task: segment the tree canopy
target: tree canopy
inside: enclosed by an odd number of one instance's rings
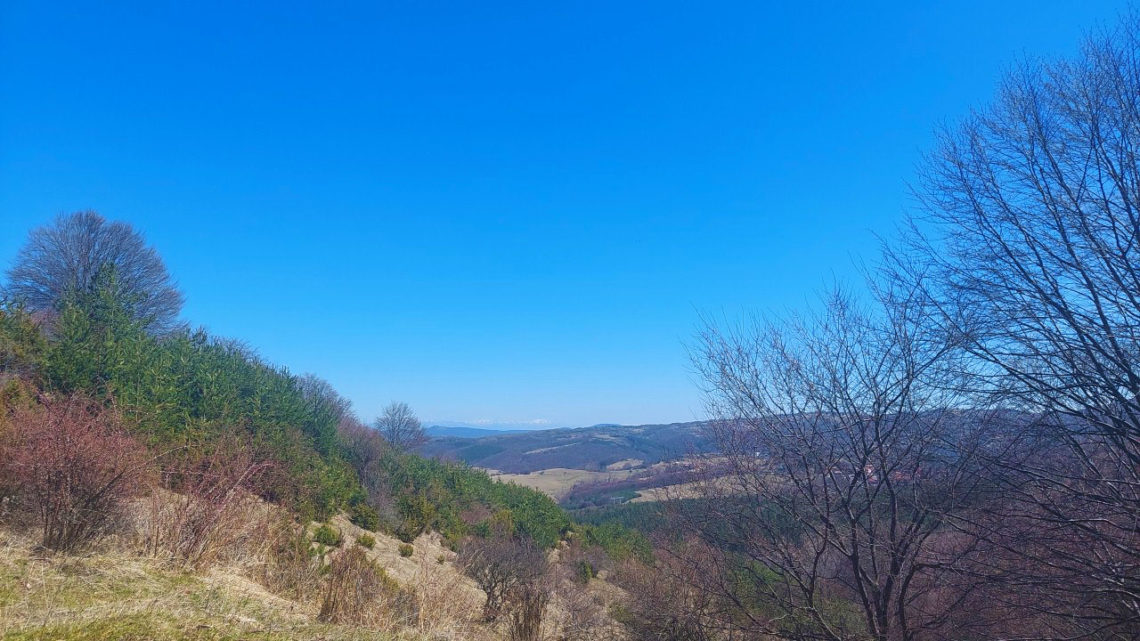
[[[58,216],[53,223],[32,230],[8,272],[7,295],[32,310],[58,310],[67,299],[77,296],[92,296],[100,289],[112,292],[126,312],[148,331],[159,333],[176,328],[183,303],[183,297],[158,254],[132,226],[126,223],[108,220],[93,210]]]

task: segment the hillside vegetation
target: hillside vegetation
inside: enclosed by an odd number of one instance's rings
[[[19,296],[0,304],[0,624],[7,638],[352,639],[382,631],[393,638],[535,638],[543,630],[563,629],[563,635],[618,634],[605,599],[587,595],[599,570],[650,559],[647,541],[633,531],[574,523],[546,494],[497,480],[467,465],[426,459],[405,451],[417,438],[418,421],[400,404],[401,436],[365,425],[328,383],[269,363],[238,342],[152,318],[145,313],[147,292],[133,285],[130,256],[110,256],[85,280],[74,280],[46,305],[31,307]],[[79,233],[71,249],[97,247],[111,228],[119,239],[131,229],[84,211],[33,233],[32,239]],[[533,568],[494,569],[528,548],[537,551]],[[145,255],[147,270],[157,269],[153,252]],[[478,582],[492,568],[497,582]],[[503,560],[489,556],[492,550],[509,551]]]
[[[357,549],[380,570],[379,598],[367,623],[322,620],[321,611],[327,596],[320,575],[310,572],[289,589],[272,578],[273,546],[251,536],[235,543],[209,567],[196,571],[147,553],[146,543],[138,531],[124,532],[81,555],[50,555],[37,547],[34,537],[0,527],[0,639],[104,641],[166,639],[193,641],[254,640],[273,641],[386,639],[397,640],[458,639],[488,641],[503,638],[504,630],[481,622],[483,593],[456,563],[458,556],[435,535],[423,535],[414,541],[412,555],[402,556],[400,539],[359,529],[341,517],[330,524],[344,538],[339,549],[319,551],[325,557],[343,554],[345,549]],[[599,580],[582,587],[564,572],[546,618],[549,631],[588,626],[605,630],[616,625],[604,614],[623,599],[621,591]],[[275,508],[265,506],[243,513],[243,528],[262,535]],[[583,602],[593,608],[583,617]],[[612,629],[602,635],[617,635]]]

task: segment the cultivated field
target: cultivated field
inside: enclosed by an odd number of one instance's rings
[[[637,469],[625,469],[602,472],[567,468],[551,468],[525,474],[512,474],[504,473],[494,470],[487,470],[495,479],[505,482],[511,482],[538,490],[559,501],[565,497],[575,486],[583,483],[619,481],[629,478]]]

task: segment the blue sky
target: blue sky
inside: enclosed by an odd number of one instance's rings
[[[272,361],[327,378],[369,418],[391,399],[406,400],[428,421],[573,425],[694,420],[703,410],[684,350],[702,315],[800,307],[826,282],[851,278],[855,261],[875,258],[876,233],[888,235],[910,205],[907,186],[937,124],[952,122],[988,100],[1001,73],[1023,55],[1072,55],[1084,30],[1114,21],[1124,2],[481,3],[61,3],[8,0],[0,4],[0,262],[6,267],[29,229],[61,213],[87,208],[136,225],[159,250],[187,296],[184,318],[217,334],[243,339]]]

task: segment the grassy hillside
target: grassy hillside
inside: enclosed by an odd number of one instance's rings
[[[361,639],[498,638],[493,629],[481,629],[477,623],[481,592],[454,565],[455,555],[440,545],[437,537],[423,536],[414,543],[415,553],[407,558],[398,555],[399,540],[381,535],[367,554],[415,599],[416,616],[405,623],[394,620],[378,626],[320,623],[320,591],[307,597],[276,593],[260,581],[265,551],[246,547],[205,572],[194,572],[139,553],[132,540],[122,539],[79,557],[47,556],[37,550],[32,539],[9,530],[0,530],[0,630],[4,631],[0,639],[63,639],[86,640],[151,639],[219,640],[230,639],[298,640],[319,638],[333,641]],[[366,533],[340,518],[332,523],[345,537],[349,546]]]
[[[314,551],[327,559],[357,548],[382,571],[391,585],[377,606],[382,614],[368,625],[321,622],[321,606],[326,590],[317,574],[310,577],[312,584],[292,593],[266,574],[273,552],[262,537],[248,537],[235,544],[212,566],[201,572],[146,554],[145,533],[136,529],[124,530],[81,556],[46,555],[36,544],[35,537],[18,529],[0,528],[0,639],[92,641],[172,639],[182,641],[219,641],[243,639],[278,641],[323,639],[327,641],[453,639],[491,641],[507,637],[503,622],[488,624],[480,620],[483,594],[473,580],[464,574],[455,554],[438,535],[428,534],[415,539],[406,555],[400,539],[360,529],[341,516],[327,524],[343,538],[337,549],[310,543]],[[578,586],[569,564],[554,580],[559,587],[548,609],[547,625],[551,633],[582,623],[577,609],[584,602],[593,604],[593,616],[600,617],[602,627],[615,625],[605,614],[625,597],[619,589],[599,579]],[[237,527],[259,532],[275,508],[265,506],[244,514]],[[143,502],[134,513],[140,526],[147,507]],[[563,548],[551,558],[569,557],[569,548]],[[617,629],[610,629],[601,638],[616,638]],[[312,539],[316,523],[308,528]]]
[[[408,408],[409,439],[366,425],[328,383],[312,375],[298,376],[239,343],[142,314],[148,294],[114,261],[99,266],[83,286],[65,284],[59,296],[31,311],[20,301],[0,300],[0,634],[2,639],[469,639],[538,641],[546,633],[570,641],[621,637],[609,609],[621,594],[597,578],[621,564],[649,563],[653,557],[645,537],[626,528],[575,523],[550,497],[534,489],[497,480],[463,462],[428,459],[406,451],[421,429]],[[100,240],[84,236],[76,242],[82,248]]]
[[[608,609],[617,592],[594,579],[604,566],[652,558],[646,538],[627,529],[574,523],[550,497],[533,489],[493,479],[484,471],[402,452],[362,424],[328,385],[268,363],[234,342],[183,329],[157,336],[132,319],[109,291],[70,300],[56,312],[33,315],[14,305],[0,305],[0,629],[4,639],[313,639],[503,639],[517,616],[509,602],[501,619],[486,619],[485,591],[470,578],[480,559],[474,552],[461,563],[456,553],[485,538],[535,546],[540,562],[527,589],[547,605],[530,613],[571,640],[620,634]]]
[[[263,463],[263,473],[243,479],[245,488],[306,518],[322,519],[345,509],[361,521],[411,539],[430,529],[444,533],[454,544],[465,536],[486,531],[480,525],[498,511],[507,510],[517,534],[534,540],[546,549],[552,547],[571,529],[570,519],[546,495],[518,486],[495,482],[486,474],[459,464],[443,463],[401,453],[378,439],[350,441],[340,429],[352,419],[332,390],[313,391],[307,380],[269,364],[230,341],[215,339],[200,331],[153,337],[123,315],[113,299],[98,297],[66,306],[48,325],[15,307],[0,308],[0,410],[6,412],[17,406],[35,407],[44,399],[82,395],[98,407],[114,408],[115,420],[154,455],[155,472],[176,490],[203,465],[224,468]]]

